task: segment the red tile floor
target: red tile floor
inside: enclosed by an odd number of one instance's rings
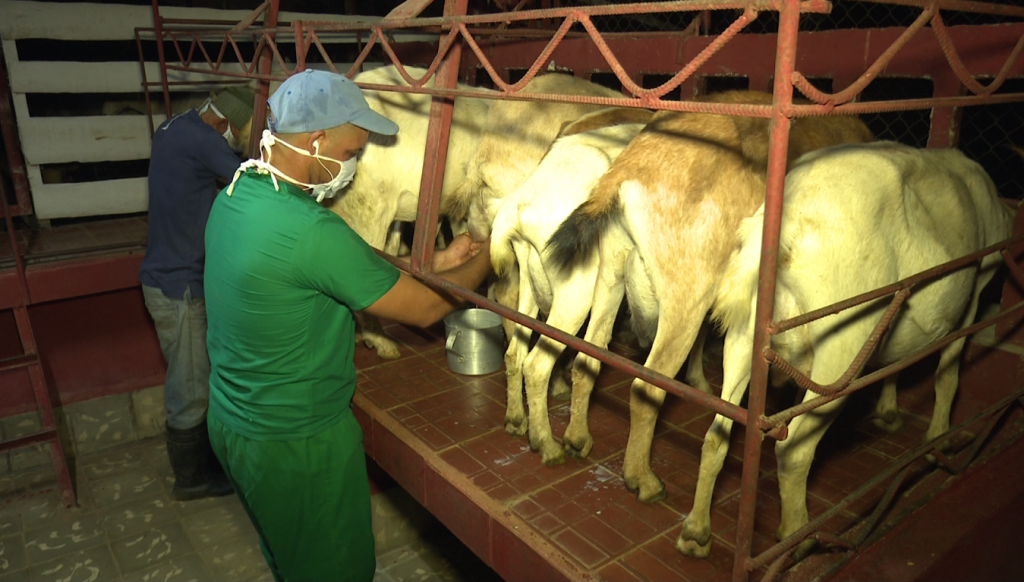
[[[691,507],[703,437],[713,414],[669,395],[662,410],[652,452],[652,465],[667,487],[667,499],[651,505],[640,504],[620,479],[628,426],[628,375],[604,368],[591,401],[590,427],[596,443],[588,460],[568,459],[563,466],[545,467],[526,441],[504,432],[505,380],[503,371],[480,377],[459,376],[447,369],[442,326],[422,331],[392,324],[387,330],[402,343],[402,359],[387,363],[370,350],[359,345],[356,356],[360,382],[355,402],[370,455],[505,579],[726,580],[731,578],[741,470],[742,430],[735,430],[729,457],[716,486],[712,520],[713,544],[711,556],[706,561],[682,556],[674,547],[684,515]],[[901,433],[889,435],[872,425],[869,416],[878,392],[869,390],[854,397],[820,445],[809,483],[808,507],[812,518],[837,503],[901,455],[917,447],[926,430],[931,404],[929,377],[935,360],[926,360],[906,374],[911,385],[899,396],[907,424]],[[762,458],[754,540],[755,555],[774,544],[780,509],[773,445],[768,440]],[[934,492],[949,476],[920,460],[911,472],[888,516],[898,515]],[[839,534],[868,516],[885,489],[883,484],[831,520],[826,531]],[[971,349],[961,377],[970,377],[993,368],[990,351]],[[566,402],[549,399],[551,425],[556,438],[564,432],[570,410]],[[708,349],[705,366],[709,381],[718,388],[721,380],[720,344]],[[984,403],[960,396],[953,422],[983,408]],[[805,563],[798,575],[790,571],[787,578],[806,579],[810,574]],[[784,402],[770,397],[770,408],[779,409]],[[833,558],[817,564],[819,570],[837,561]]]
[[[479,556],[506,579],[725,580],[731,576],[741,468],[742,430],[735,430],[730,455],[716,485],[712,517],[713,547],[707,560],[685,558],[673,548],[684,516],[690,509],[703,436],[713,417],[709,412],[670,396],[663,407],[652,452],[652,466],[667,486],[667,499],[652,505],[640,504],[619,478],[628,429],[628,396],[630,376],[605,368],[592,398],[589,423],[596,444],[588,460],[569,459],[563,466],[545,467],[526,441],[504,433],[505,383],[503,371],[480,377],[459,376],[447,370],[442,326],[420,331],[393,324],[388,331],[402,343],[402,358],[388,363],[360,345],[355,355],[361,378],[355,402],[368,453]],[[869,418],[877,388],[855,396],[820,445],[809,481],[808,506],[812,517],[838,502],[899,456],[916,447],[925,431],[932,404],[930,376],[936,362],[933,357],[916,366],[904,379],[900,399],[907,423],[903,431],[891,436],[874,427]],[[47,229],[18,231],[19,246],[31,262],[45,262],[66,254],[107,253],[111,247],[144,246],[147,226],[145,216],[95,221],[70,221]],[[961,371],[961,390],[954,408],[953,423],[962,421],[1009,392],[1005,389],[1024,375],[1020,357],[1005,351],[973,347]],[[754,541],[755,554],[771,546],[780,517],[773,446],[767,440],[762,457]],[[901,516],[946,484],[948,475],[918,461],[886,516]],[[870,513],[885,487],[881,486],[831,520],[828,531],[839,534]],[[783,577],[807,580],[835,564],[842,554],[817,555]],[[549,400],[552,429],[557,438],[563,433],[570,413],[566,402]],[[720,346],[707,349],[705,371],[714,386],[721,381]],[[6,236],[0,238],[0,270],[14,266]],[[982,451],[983,456],[1017,433],[1004,429]],[[768,407],[777,411],[786,402],[773,392]],[[1020,411],[1014,409],[1010,419],[1019,423]]]

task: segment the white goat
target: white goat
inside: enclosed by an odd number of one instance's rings
[[[897,281],[998,242],[1011,234],[1014,213],[999,201],[994,185],[982,168],[955,150],[920,150],[888,141],[870,144],[839,146],[810,153],[800,158],[787,177],[780,244],[774,320],[787,319]],[[992,254],[979,263],[916,286],[872,355],[872,364],[887,365],[957,329],[973,323],[980,293],[991,278],[1000,258]],[[750,377],[756,294],[764,205],[739,228],[740,247],[732,253],[714,305],[713,316],[725,330],[723,399],[739,405]],[[844,374],[879,320],[890,298],[882,298],[775,336],[773,348],[821,385],[831,384]],[[843,397],[791,421],[788,438],[775,444],[783,515],[778,535],[785,538],[807,523],[806,482],[816,446],[842,407]],[[685,554],[704,558],[710,551],[710,507],[714,483],[726,456],[732,421],[717,415],[705,438],[693,510],[687,516],[676,547]],[[959,359],[965,339],[957,340],[942,350],[935,384],[936,404],[924,441],[929,442],[948,430],[951,404],[958,384]],[[818,397],[808,390],[804,401]]]
[[[635,329],[639,336],[654,339],[646,366],[668,376],[675,375],[691,350],[715,294],[734,242],[739,221],[751,215],[764,198],[769,126],[766,119],[659,111],[601,179],[587,202],[572,213],[550,240],[554,259],[567,266],[588,256],[600,240],[599,282],[595,289],[591,318],[585,339],[601,346],[608,345],[615,314],[625,293],[628,297]],[[663,498],[664,486],[650,468],[650,452],[657,415],[666,392],[638,379],[632,385],[630,404],[630,430],[623,470],[626,484],[645,503]],[[855,117],[800,118],[793,122],[790,143],[791,159],[806,151],[838,143],[873,140],[870,131]],[[599,365],[594,359],[580,353],[573,370],[573,407],[589,398]],[[575,415],[563,442],[585,456],[592,444],[584,416],[577,421]],[[707,101],[727,103],[771,103],[771,94],[735,90],[709,96]],[[610,245],[606,231],[623,228],[635,248]]]
[[[464,211],[452,210],[456,217],[467,216],[469,230],[476,241],[489,237],[491,224],[504,198],[512,193],[536,168],[562,129],[584,116],[601,110],[603,106],[552,102],[500,101],[492,106],[485,123],[486,130],[452,204]],[[575,95],[621,99],[621,93],[574,76],[562,74],[545,74],[535,78],[524,86],[523,92],[546,94]],[[502,305],[514,308],[518,303],[519,269],[514,265],[504,271],[492,287],[493,298]],[[517,388],[518,412],[512,414],[517,420],[505,426],[511,434],[522,435],[527,429],[521,403],[521,388]],[[567,397],[570,389],[558,373],[552,392],[557,397]],[[511,340],[514,334],[514,323],[505,320],[505,336]],[[507,374],[520,369],[522,362],[511,362],[506,358]],[[522,379],[520,375],[510,383],[520,387]],[[514,399],[509,407],[516,407]]]
[[[597,262],[594,256],[570,270],[563,270],[550,265],[544,248],[551,235],[566,217],[588,197],[591,189],[652,115],[647,110],[609,109],[585,116],[567,127],[534,171],[500,206],[493,223],[491,249],[493,265],[499,276],[519,265],[518,311],[535,318],[539,312],[548,313],[546,323],[569,334],[576,334],[588,315],[597,275]],[[540,451],[545,465],[564,462],[564,454],[552,437],[547,408],[547,389],[555,363],[565,345],[543,336],[533,349],[529,349],[530,329],[516,324],[506,354],[507,396],[506,431],[521,436],[529,426],[531,448]],[[522,393],[524,376],[529,407],[529,419],[524,414]]]
[[[373,247],[391,254],[397,254],[400,241],[398,236],[389,237],[390,226],[395,221],[412,221],[416,218],[431,102],[431,95],[365,90],[364,94],[371,109],[396,122],[400,129],[396,136],[385,136],[372,133],[361,155],[357,171],[352,183],[330,205],[331,210],[341,215],[356,232]],[[442,193],[441,215],[449,214],[451,208],[446,204],[465,174],[470,159],[476,151],[490,106],[491,100],[459,97],[455,100]],[[397,344],[385,336],[377,320],[362,313],[363,341],[377,349],[379,356],[396,359],[400,354]],[[408,86],[393,65],[362,72],[354,78],[356,82],[385,85]],[[427,70],[414,67],[405,67],[413,78],[421,78]],[[459,89],[474,89],[465,85],[459,85]],[[433,78],[426,86],[433,86]]]

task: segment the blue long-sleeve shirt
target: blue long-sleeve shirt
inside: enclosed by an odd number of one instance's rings
[[[188,286],[193,297],[204,297],[203,278],[205,255],[204,233],[212,204],[218,192],[217,177],[230,180],[241,161],[216,129],[204,122],[195,109],[173,117],[161,124],[154,134],[148,177],[149,199],[148,242],[146,254],[139,273],[139,280],[146,285],[159,288],[168,297],[181,298]]]

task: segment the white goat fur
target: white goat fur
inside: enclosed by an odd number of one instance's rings
[[[452,212],[458,217],[466,216],[470,233],[477,241],[489,237],[491,225],[504,198],[513,193],[536,168],[562,130],[585,115],[600,111],[604,107],[597,105],[545,102],[498,101],[492,107],[484,124],[486,130],[455,196],[457,208]],[[531,93],[621,98],[623,94],[578,77],[562,74],[545,74],[532,79],[522,90]],[[519,270],[515,265],[505,271],[492,286],[493,298],[509,308],[518,305]],[[507,431],[515,435],[526,434],[526,420],[523,414],[520,389],[518,398],[508,405],[515,410],[510,415],[518,420],[506,424]],[[505,336],[511,340],[516,332],[512,321],[504,320]],[[568,395],[569,387],[556,381],[555,395]],[[521,366],[521,362],[512,364],[506,371],[510,375]],[[513,376],[511,384],[521,385],[520,374],[517,381]]]
[[[786,319],[894,282],[1003,240],[1012,233],[1013,212],[999,201],[995,187],[982,168],[955,150],[920,150],[888,141],[870,144],[842,146],[816,151],[800,158],[786,179],[774,319]],[[1000,261],[998,255],[990,255],[978,264],[915,287],[872,356],[870,364],[885,365],[904,357],[952,331],[974,322],[979,296]],[[764,205],[739,228],[740,247],[731,255],[712,313],[725,332],[723,398],[738,405],[750,378],[757,283]],[[826,386],[843,375],[877,323],[890,299],[886,297],[778,335],[772,346],[787,360],[800,363],[813,381]],[[775,444],[783,513],[778,535],[785,538],[807,523],[806,492],[807,478],[817,444],[842,407],[844,397],[791,421],[788,438]],[[705,438],[694,506],[684,523],[677,547],[686,554],[703,557],[710,552],[710,504],[715,481],[727,452],[732,421],[717,415]],[[958,382],[959,360],[964,342],[962,338],[942,350],[935,383],[936,405],[924,441],[929,442],[948,430],[950,410]],[[818,397],[808,390],[805,401]]]
[[[356,174],[351,184],[331,202],[330,209],[340,215],[371,246],[391,254],[398,254],[401,234],[388,237],[393,221],[414,221],[416,216],[425,152],[431,100],[431,95],[365,90],[364,94],[371,109],[399,124],[399,132],[395,137],[372,133],[361,155]],[[465,175],[468,162],[477,149],[491,100],[459,97],[455,101],[442,192],[440,215],[448,214],[452,193]],[[361,314],[362,339],[377,349],[379,355],[386,358],[400,357],[398,345],[385,335],[378,321],[367,314]],[[354,81],[371,84],[408,86],[393,65],[366,71],[355,76]],[[422,78],[427,70],[414,67],[405,68],[414,79]],[[465,85],[459,85],[459,89],[474,89]],[[432,78],[426,86],[434,86]]]
[[[734,242],[739,221],[753,213],[764,198],[769,123],[764,119],[659,111],[602,178],[586,203],[575,211],[554,235],[550,243],[563,264],[571,264],[593,250],[595,233],[599,233],[599,284],[595,287],[591,318],[585,339],[602,347],[608,344],[616,312],[624,294],[628,296],[635,332],[654,341],[645,365],[670,377],[676,374],[693,347],[706,314],[711,305]],[[666,392],[638,379],[632,385],[630,403],[630,431],[623,468],[625,483],[644,502],[653,502],[664,497],[664,487],[649,465],[655,422]],[[873,140],[870,131],[855,117],[824,117],[793,120],[790,139],[790,160],[803,152],[838,143]],[[599,366],[597,360],[580,353],[573,368],[573,407],[590,396]],[[771,104],[771,94],[734,90],[706,97],[710,102]],[[592,443],[584,417],[567,429],[563,444],[584,454]],[[615,228],[624,229],[635,248],[614,245],[604,234]]]
[[[590,191],[614,160],[642,128],[644,124],[626,123],[587,131],[558,138],[534,172],[501,204],[493,223],[491,249],[492,261],[496,272],[502,274],[519,265],[518,311],[534,318],[539,312],[548,313],[546,323],[569,334],[576,334],[588,315],[597,277],[597,256],[592,256],[568,271],[550,264],[544,251],[548,239],[566,217],[589,196]],[[564,462],[564,453],[552,437],[547,406],[547,389],[555,362],[566,346],[547,337],[541,337],[533,349],[529,351],[530,329],[517,324],[506,353],[506,370],[508,386],[506,424],[509,432],[521,434],[523,423],[528,423],[531,447],[540,451],[546,465]],[[524,376],[529,407],[529,419],[524,415],[522,393]],[[621,110],[609,110],[613,115]]]

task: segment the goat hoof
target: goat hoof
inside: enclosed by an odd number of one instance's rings
[[[638,501],[646,504],[650,504],[658,502],[664,499],[667,495],[663,484],[660,479],[653,475],[653,472],[633,479],[626,478],[626,485],[629,490],[636,493]]]
[[[711,542],[709,541],[705,544],[701,545],[695,540],[684,539],[682,533],[677,540],[676,545],[677,550],[684,555],[696,558],[707,558],[710,554]]]
[[[705,525],[700,525],[695,522],[700,521],[694,518],[694,514],[690,513],[685,519],[676,543],[676,549],[685,555],[698,558],[705,558],[709,556],[711,544],[711,533],[709,523],[705,520]]]
[[[562,448],[552,441],[548,441],[541,445],[540,450],[542,461],[546,466],[553,466],[560,465],[565,463],[565,456]]]
[[[375,350],[380,358],[388,360],[393,360],[398,359],[402,356],[397,343],[377,338],[372,340],[368,339],[364,340],[366,347]]]
[[[521,437],[527,434],[528,430],[528,419],[524,418],[518,421],[511,419],[506,419],[505,427],[505,431],[509,434],[516,437]]]
[[[885,431],[889,434],[894,434],[898,432],[903,428],[904,424],[902,415],[897,412],[893,414],[886,414],[873,418],[872,421],[875,426]]]
[[[564,446],[563,446],[565,453],[577,459],[584,459],[588,457],[593,447],[593,439],[588,436],[588,437],[577,439],[564,438]]]

